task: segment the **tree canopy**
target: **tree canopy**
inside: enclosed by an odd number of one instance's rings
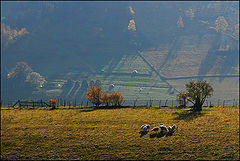
[[[207,98],[212,96],[214,91],[212,86],[205,80],[201,80],[197,81],[193,80],[190,80],[185,86],[186,90],[184,94],[184,95],[187,99],[189,101],[194,104],[193,109],[195,111],[202,111],[202,106]]]

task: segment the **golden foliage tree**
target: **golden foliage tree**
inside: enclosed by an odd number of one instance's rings
[[[112,103],[112,95],[108,93],[104,93],[106,94],[103,94],[103,103],[107,106],[111,105],[109,104]]]
[[[177,24],[179,28],[183,28],[184,26],[183,20],[181,16],[179,16],[179,18],[177,22]]]
[[[17,62],[16,66],[13,70],[13,71],[8,74],[8,78],[10,79],[18,76],[20,72],[21,73],[22,72],[26,78],[27,76],[27,75],[33,72],[32,68],[25,62]]]
[[[130,13],[133,15],[135,14],[135,11],[131,8],[133,7],[129,6]]]
[[[93,82],[91,85],[87,90],[86,95],[86,99],[87,99],[98,107],[101,103],[102,105],[103,100],[102,97],[103,99],[102,95],[103,97],[102,89],[100,85],[99,85],[96,87]]]
[[[226,20],[223,16],[219,16],[216,20],[215,23],[216,27],[216,31],[218,32],[222,32],[221,33],[226,31],[228,26],[228,24]]]
[[[121,93],[112,93],[111,96],[112,102],[114,106],[121,106],[123,102],[123,97]]]
[[[24,79],[24,81],[29,83],[34,86],[40,87],[43,86],[44,82],[45,84],[46,82],[45,78],[38,73],[33,71],[31,67],[25,62],[17,62],[16,66],[13,70],[13,71],[8,74],[8,79],[10,80],[14,80],[15,78],[15,80],[20,78]]]
[[[128,26],[128,30],[136,31],[136,28],[134,19],[133,19],[131,20],[130,21]]]
[[[49,99],[49,105],[53,108],[55,109],[57,105],[57,100],[53,99]]]
[[[6,25],[3,23],[1,24],[2,28],[3,43],[3,47],[6,48],[8,47],[8,45],[13,43],[17,40],[24,35],[29,34],[29,33],[26,28],[22,28],[18,31],[17,29],[11,29],[10,26]]]

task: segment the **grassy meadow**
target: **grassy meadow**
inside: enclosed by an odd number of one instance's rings
[[[79,109],[64,109],[50,110],[36,109],[32,110],[26,109],[1,109],[1,159],[55,159],[62,160],[66,159],[95,160],[129,160],[127,159],[135,160],[139,159],[150,160],[184,160],[188,159],[215,160],[221,160],[225,159],[232,160],[239,160],[239,108],[233,108],[227,107],[223,108],[217,107],[214,108],[204,107],[202,113],[192,113],[186,109],[178,109],[173,107],[163,108],[149,108],[143,107],[141,108],[100,109],[85,108]],[[141,137],[139,133],[141,124],[149,123],[151,127],[158,126],[163,123],[168,126],[174,124],[178,127],[176,131],[172,136],[157,138],[150,138],[150,133]]]

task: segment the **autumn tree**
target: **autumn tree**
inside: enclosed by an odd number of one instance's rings
[[[135,12],[131,6],[129,6],[130,13],[133,15],[135,14]]]
[[[129,21],[128,30],[136,31],[136,28],[134,19],[133,19]]]
[[[123,97],[121,93],[112,93],[111,96],[112,102],[114,106],[121,106],[123,102]]]
[[[105,93],[104,92],[103,96],[102,100],[103,98],[103,103],[107,106],[111,105],[109,104],[112,103],[112,95],[108,93]]]
[[[2,28],[2,32],[1,32],[3,39],[3,47],[4,49],[8,47],[9,44],[13,44],[16,41],[23,36],[27,34],[29,34],[29,33],[26,28],[22,28],[19,30],[15,29],[11,29],[10,26],[6,25],[3,22],[1,25]]]
[[[100,85],[96,86],[95,87],[94,83],[91,83],[91,85],[87,90],[86,95],[86,99],[87,99],[98,107],[99,107],[100,103],[101,105],[103,101],[102,98],[103,95],[101,86]]]
[[[18,82],[18,83],[22,84],[26,83],[30,83],[30,85],[37,87],[42,87],[45,82],[46,84],[46,82],[45,78],[38,73],[33,71],[31,67],[25,62],[17,62],[16,66],[13,70],[13,71],[8,74],[8,79],[11,80],[17,80]]]
[[[55,109],[57,105],[57,100],[53,99],[49,99],[49,105],[53,108],[51,109]]]
[[[194,104],[193,107],[193,111],[202,111],[202,106],[207,98],[212,96],[213,92],[214,91],[212,86],[205,80],[201,80],[196,82],[197,81],[192,80],[185,84],[186,92],[186,94],[187,100]]]
[[[181,16],[179,16],[179,18],[177,22],[177,26],[180,28],[183,28],[184,26],[183,20]]]
[[[15,67],[12,72],[11,71],[8,75],[8,78],[11,79],[15,78],[22,74],[25,76],[23,77],[27,77],[27,75],[31,73],[32,72],[33,72],[32,68],[25,62],[17,62],[16,66]]]
[[[219,16],[216,20],[215,23],[216,27],[216,31],[218,32],[222,32],[221,33],[226,31],[228,26],[228,24],[226,20],[223,16]]]

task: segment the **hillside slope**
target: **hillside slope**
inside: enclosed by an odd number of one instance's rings
[[[63,85],[70,79],[81,84],[83,81],[100,80],[107,90],[110,83],[119,84],[119,90],[130,99],[137,99],[136,93],[132,92],[142,87],[155,86],[153,82],[159,81],[156,91],[151,94],[147,92],[140,97],[140,99],[159,98],[156,93],[162,93],[161,99],[174,98],[180,85],[175,83],[171,84],[170,78],[187,77],[196,76],[217,75],[224,76],[218,81],[223,81],[226,75],[235,76],[239,74],[239,52],[238,41],[239,27],[238,2],[13,2],[3,2],[2,22],[9,33],[3,33],[3,42],[10,42],[2,49],[2,64],[6,78],[6,73],[10,73],[18,61],[24,61],[45,78],[54,87],[44,89],[47,97],[60,96],[66,93],[73,99],[79,95],[80,86],[73,87],[74,91],[70,92],[68,88],[58,88],[57,84]],[[26,34],[11,41],[11,34],[19,33],[23,27],[27,30]],[[130,77],[133,70],[139,71],[142,77],[136,78]],[[219,28],[216,24],[216,20],[222,16],[225,21],[221,21]],[[14,91],[4,91],[7,96]],[[134,59],[141,60],[140,66]],[[4,79],[3,85],[7,85],[7,79]],[[143,75],[151,72],[150,76]],[[165,87],[168,92],[162,91]],[[149,91],[155,91],[149,87]],[[105,73],[100,72],[105,69]]]

